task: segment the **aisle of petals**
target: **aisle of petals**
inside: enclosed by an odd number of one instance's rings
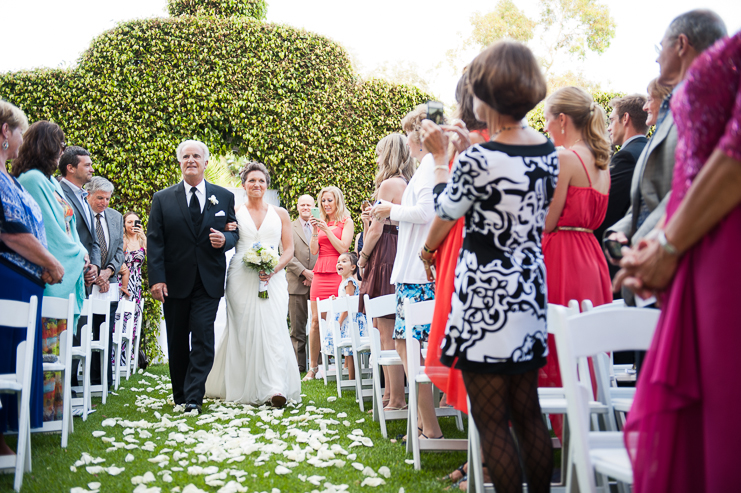
[[[117,417],[103,419],[100,430],[92,431],[92,437],[101,440],[100,454],[84,452],[70,467],[81,485],[71,489],[71,493],[83,493],[115,490],[139,493],[224,493],[251,492],[281,493],[275,486],[265,490],[262,478],[293,475],[305,486],[304,491],[314,493],[334,493],[384,485],[392,475],[393,464],[375,469],[362,463],[363,451],[375,445],[358,426],[365,424],[365,418],[349,421],[346,414],[306,399],[301,403],[289,402],[285,408],[257,407],[212,400],[204,401],[204,414],[183,413],[181,406],[173,406],[169,377],[146,372],[134,387],[121,386],[121,396],[128,392],[135,393],[135,409],[144,416],[136,421]],[[147,470],[142,474],[132,475],[126,469],[134,465]],[[327,397],[327,404],[331,404],[337,397]],[[204,484],[210,488],[204,490],[196,484]],[[409,459],[400,467],[409,467]],[[130,488],[123,487],[128,481]]]

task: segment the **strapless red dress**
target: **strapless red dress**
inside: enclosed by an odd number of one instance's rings
[[[338,252],[332,244],[324,231],[319,230],[318,236],[319,250],[317,261],[313,270],[314,276],[313,280],[311,284],[310,295],[310,300],[325,299],[337,295],[342,278],[336,271],[337,260],[342,252]],[[345,223],[330,222],[328,225],[331,231],[337,238],[341,238],[343,229]]]

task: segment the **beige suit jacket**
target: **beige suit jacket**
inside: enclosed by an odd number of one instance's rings
[[[286,267],[286,273],[289,294],[308,294],[311,288],[303,284],[305,277],[301,274],[305,269],[312,270],[317,260],[317,255],[312,255],[300,219],[296,218],[291,224],[293,234],[294,248],[294,257]]]

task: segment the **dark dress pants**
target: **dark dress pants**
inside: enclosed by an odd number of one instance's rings
[[[308,317],[308,309],[307,302],[309,299],[309,293],[303,294],[289,294],[289,313],[291,328],[290,335],[297,360],[298,367],[300,372],[306,371],[306,325]]]
[[[113,334],[115,326],[115,318],[118,302],[111,303],[109,319],[109,325],[108,330],[109,334],[108,341],[108,348],[106,352],[106,363],[108,366],[108,373],[107,378],[109,390],[112,384],[113,373],[112,356],[111,351]],[[100,361],[101,353],[97,351],[92,353],[91,362],[91,385],[99,385],[101,382],[101,365]],[[105,317],[102,315],[93,315],[93,325],[92,323],[93,338],[96,340],[100,339],[100,330],[101,324],[105,322]]]
[[[185,298],[165,298],[164,315],[166,323],[170,374],[174,401],[177,404],[195,403],[201,405],[205,392],[205,383],[213,364],[214,354],[214,323],[220,299],[210,297],[205,290],[200,278],[200,274],[196,272],[196,280],[190,295]]]

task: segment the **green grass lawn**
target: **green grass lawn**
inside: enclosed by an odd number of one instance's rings
[[[347,485],[346,491],[398,492],[403,487],[406,492],[440,492],[446,486],[436,480],[466,461],[466,452],[422,453],[422,471],[414,471],[403,445],[383,438],[378,423],[373,422],[372,415],[361,413],[354,399],[354,392],[344,392],[343,397],[332,401],[328,397],[336,397],[336,385],[325,386],[322,380],[302,384],[303,400],[299,408],[286,407],[282,416],[273,417],[272,411],[248,410],[241,405],[225,406],[220,402],[204,402],[204,414],[198,417],[175,413],[172,405],[163,402],[170,397],[168,366],[154,366],[122,383],[117,395],[109,395],[107,404],[103,405],[100,399],[92,399],[96,410],[85,422],[74,417],[75,432],[70,435],[68,447],[62,450],[58,433],[32,434],[33,472],[25,474],[22,492],[68,492],[75,488],[90,490],[89,483],[100,483],[100,492],[145,492],[200,491],[186,486],[192,485],[206,492],[228,491],[229,482],[244,478],[240,485],[249,492],[305,492],[333,490],[325,484],[330,483],[340,491],[340,485]],[[328,446],[338,445],[348,453],[358,455],[354,460],[337,451],[334,456],[346,464],[321,467],[310,464],[318,454],[310,445],[319,446],[318,441],[298,442],[312,429],[316,438],[323,427]],[[366,476],[352,464],[359,463],[377,473],[382,466],[390,468],[390,475],[380,487],[360,486]],[[457,430],[453,418],[440,418],[441,426],[447,438],[464,438],[466,434]],[[355,440],[348,438],[356,428],[372,441],[372,446],[350,446]],[[406,421],[392,421],[388,423],[389,438],[406,433]],[[12,491],[13,474],[0,475],[0,491]],[[246,449],[245,442],[274,445],[272,452]],[[73,467],[85,454],[104,461]],[[137,486],[131,481],[144,476],[150,471],[155,480]],[[287,446],[286,451],[310,449],[302,458],[300,451],[287,458],[281,451],[283,441]],[[241,444],[243,453],[236,457],[232,447],[229,458],[223,454],[237,443]],[[287,419],[305,416],[323,415],[319,423],[315,418],[290,421]],[[97,468],[113,468],[125,468],[117,475],[108,474],[112,469],[95,472]],[[317,486],[307,480],[312,476],[324,476]],[[290,469],[290,473],[278,475],[276,467]],[[9,445],[15,449],[15,437],[7,437]],[[223,480],[225,486],[207,485],[207,476],[213,485]],[[147,460],[166,455],[156,463]],[[332,460],[325,452],[324,461]],[[130,453],[134,460],[125,462]]]

